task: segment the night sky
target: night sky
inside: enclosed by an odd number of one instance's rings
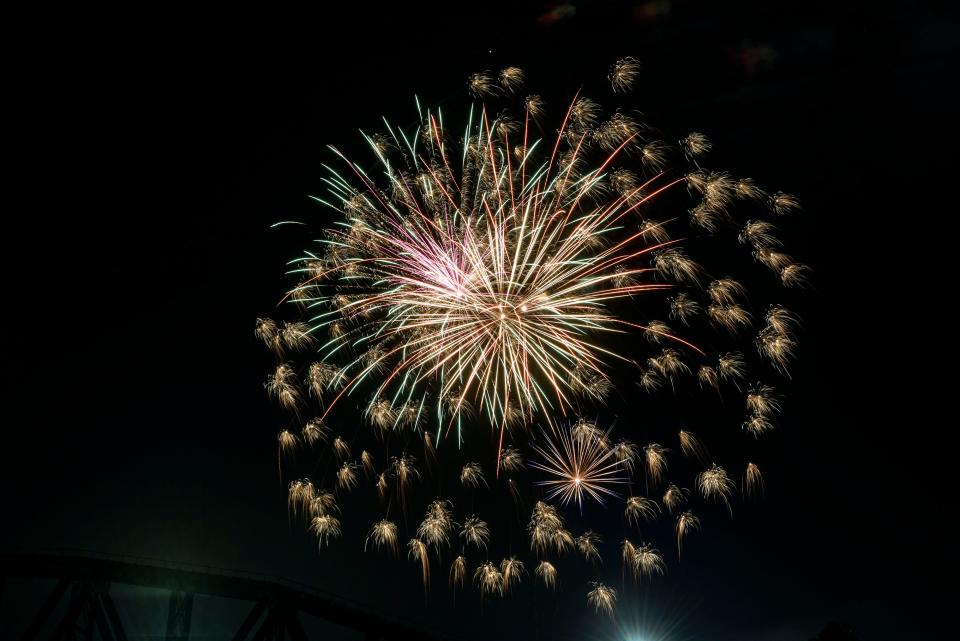
[[[953,420],[937,417],[937,402],[951,393],[924,359],[945,358],[954,322],[936,298],[956,291],[932,283],[950,249],[937,248],[956,209],[955,184],[935,177],[951,160],[946,136],[959,105],[948,68],[957,60],[957,16],[900,3],[837,7],[822,3],[586,2],[571,16],[552,22],[544,5],[477,3],[451,9],[353,4],[311,16],[104,14],[22,16],[7,28],[21,33],[7,70],[7,178],[14,196],[4,209],[4,395],[0,551],[80,550],[147,557],[288,578],[464,639],[494,638],[806,641],[832,620],[849,624],[865,639],[921,639],[953,601],[955,492],[950,487]],[[276,220],[330,218],[307,197],[320,191],[327,144],[357,148],[357,128],[374,128],[382,115],[412,118],[414,93],[427,104],[465,102],[465,78],[474,71],[517,65],[528,70],[532,82],[572,93],[625,54],[645,63],[638,105],[664,131],[705,131],[717,145],[719,164],[799,195],[807,212],[796,242],[817,283],[802,307],[805,324],[782,423],[770,444],[764,469],[768,490],[765,502],[708,523],[663,580],[621,596],[619,628],[588,612],[576,584],[553,600],[525,595],[479,607],[475,592],[452,599],[439,579],[425,604],[415,565],[362,553],[363,524],[349,526],[344,538],[319,556],[311,538],[288,525],[285,486],[276,477],[276,434],[281,418],[262,385],[272,361],[253,336],[253,319],[270,314],[285,287],[284,262],[303,247],[297,234],[268,229]],[[8,586],[0,604],[0,637],[17,599]],[[213,616],[208,631],[195,621],[194,638],[218,638]]]

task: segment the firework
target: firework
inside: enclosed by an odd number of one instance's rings
[[[705,155],[712,149],[712,145],[709,140],[704,134],[697,132],[692,132],[680,141],[681,148],[688,159],[693,160],[701,157]]]
[[[463,555],[459,555],[452,561],[449,577],[449,583],[451,588],[463,588],[466,575],[466,559]]]
[[[656,574],[664,574],[666,569],[666,565],[658,550],[645,543],[635,549],[633,555],[633,567],[634,577],[638,578],[641,576],[649,578]]]
[[[722,500],[732,515],[732,507],[729,500],[734,486],[734,482],[729,477],[724,469],[714,464],[710,469],[704,471],[698,475],[697,482],[698,486],[703,497],[708,499],[713,498]]]
[[[625,92],[632,88],[640,72],[641,65],[637,60],[631,57],[625,57],[618,60],[612,67],[608,76],[610,82],[612,87],[615,92]]]
[[[373,455],[369,451],[364,450],[361,454],[360,460],[364,470],[365,474],[369,477],[375,474],[375,471]]]
[[[678,559],[682,549],[682,541],[689,533],[699,530],[700,526],[700,520],[689,510],[680,514],[676,522],[676,535],[677,539]]]
[[[477,463],[472,462],[464,465],[461,471],[460,478],[461,483],[464,487],[477,488],[488,485],[487,484],[483,474],[481,466]]]
[[[767,432],[773,429],[773,423],[766,416],[754,414],[748,417],[742,424],[742,428],[755,436],[758,436]]]
[[[719,379],[717,371],[715,368],[707,365],[703,365],[698,370],[697,376],[702,388],[712,388],[719,392]]]
[[[337,473],[337,489],[343,491],[349,491],[357,485],[358,481],[355,469],[355,464],[348,462],[344,462]]]
[[[490,536],[490,531],[488,525],[483,521],[475,516],[467,518],[461,529],[460,536],[465,544],[471,544],[479,548],[486,549]]]
[[[301,432],[304,442],[312,446],[318,443],[326,441],[330,434],[330,429],[324,425],[322,421],[318,419],[310,419],[305,425]]]
[[[397,554],[397,544],[398,530],[396,524],[388,520],[384,519],[375,523],[372,527],[367,536],[364,548],[366,550],[368,544],[372,542],[376,546],[382,549],[388,549]]]
[[[339,511],[334,494],[326,491],[317,489],[313,491],[313,496],[310,502],[309,511],[312,516],[325,516]]]
[[[684,325],[688,325],[693,317],[700,313],[700,303],[691,298],[688,294],[681,293],[669,299],[670,303],[670,318],[675,318],[682,322]]]
[[[418,540],[433,547],[438,550],[441,544],[445,545],[449,543],[449,539],[453,525],[450,501],[435,500],[428,506],[425,517],[419,526],[417,532]]]
[[[668,464],[665,455],[670,450],[656,443],[650,443],[644,449],[644,453],[646,468],[646,473],[648,484],[655,486],[659,485],[667,469]]]
[[[607,486],[626,483],[627,479],[623,474],[623,462],[615,457],[615,451],[607,446],[606,433],[598,439],[592,431],[577,433],[577,426],[573,428],[554,430],[552,434],[544,433],[544,444],[532,444],[532,450],[541,457],[543,461],[532,461],[530,466],[548,474],[551,478],[545,481],[538,481],[537,485],[547,488],[547,499],[558,498],[564,505],[574,501],[582,510],[584,497],[588,497],[602,504],[604,496],[615,497],[619,495]]]
[[[667,508],[671,515],[675,509],[687,501],[688,494],[688,490],[681,488],[674,484],[670,484],[666,489],[663,496],[663,503]]]
[[[408,554],[409,558],[419,562],[421,567],[421,579],[425,590],[429,589],[430,577],[430,570],[429,557],[426,543],[418,538],[413,538],[408,543]]]
[[[503,589],[504,580],[502,572],[492,563],[488,561],[480,565],[474,573],[474,581],[480,590],[481,597],[498,596],[503,594]]]
[[[767,417],[780,411],[780,405],[774,394],[773,387],[766,385],[759,385],[750,389],[746,397],[746,406],[748,411],[755,415]]]
[[[500,574],[502,578],[502,593],[509,593],[512,587],[519,582],[526,573],[523,562],[518,559],[514,556],[502,560],[500,566]]]
[[[744,480],[744,493],[749,497],[757,497],[763,494],[764,482],[760,470],[756,464],[749,462],[747,465]]]
[[[651,521],[657,517],[658,511],[657,503],[645,497],[632,496],[627,499],[624,514],[628,522],[637,527],[641,519]]]
[[[629,475],[633,474],[636,461],[639,456],[639,448],[633,443],[626,439],[620,439],[613,447],[613,457]]]
[[[688,431],[682,430],[679,433],[679,440],[682,452],[689,457],[701,460],[705,460],[707,457],[706,449],[698,438],[692,433]]]
[[[299,389],[298,382],[295,372],[289,364],[284,363],[277,366],[274,372],[268,379],[265,385],[268,393],[275,397],[282,406],[289,410],[296,410],[302,401],[302,395]]]
[[[524,467],[524,461],[522,452],[516,448],[508,447],[501,449],[499,469],[506,472],[514,472],[518,471]]]
[[[576,548],[584,557],[588,561],[600,561],[601,559],[597,544],[601,542],[600,536],[592,531],[588,531],[583,534],[575,538],[575,544]]]
[[[522,87],[525,79],[525,75],[522,69],[515,67],[507,67],[499,72],[499,82],[501,87],[510,92],[514,93]]]
[[[293,469],[287,497],[291,521],[305,522],[324,548],[340,535],[340,507],[323,485],[330,483],[344,510],[368,494],[355,488],[373,484],[386,516],[370,527],[363,547],[399,553],[400,534],[390,515],[395,506],[407,523],[411,500],[428,505],[407,546],[409,558],[418,563],[425,591],[430,583],[429,555],[455,547],[448,577],[451,590],[466,586],[470,550],[498,553],[499,562],[483,561],[471,574],[482,599],[518,591],[529,566],[537,582],[551,590],[557,587],[557,568],[548,560],[571,551],[592,563],[602,563],[601,533],[585,506],[621,500],[624,519],[635,530],[664,516],[674,522],[678,553],[686,536],[701,528],[692,511],[704,502],[723,502],[732,515],[733,481],[717,463],[684,480],[690,464],[668,465],[668,449],[656,443],[679,431],[679,449],[686,458],[711,463],[702,441],[654,411],[658,425],[629,425],[623,439],[597,424],[631,401],[625,381],[641,386],[645,403],[716,402],[729,392],[747,400],[742,427],[756,437],[770,430],[781,406],[766,375],[783,377],[798,348],[798,316],[775,304],[756,320],[752,312],[771,304],[738,261],[727,261],[727,248],[755,258],[752,270],[789,288],[807,285],[811,270],[783,250],[785,237],[760,210],[779,216],[800,210],[797,198],[701,165],[713,144],[697,131],[672,144],[623,105],[608,109],[580,94],[557,110],[557,125],[519,67],[470,75],[467,90],[484,104],[469,108],[465,128],[449,129],[450,115],[418,104],[419,124],[403,129],[383,120],[384,132],[366,134],[374,165],[361,166],[336,149],[317,201],[343,216],[288,266],[294,281],[284,298],[299,320],[256,319],[254,334],[274,355],[266,393],[293,418],[278,436],[278,467]],[[666,573],[666,563],[653,543],[622,542],[623,570],[638,580]],[[608,87],[621,97],[639,80],[640,64],[628,56],[611,66]],[[592,583],[587,602],[600,613],[612,614],[617,592],[601,583]],[[471,504],[486,492],[496,507],[484,517],[456,512],[448,497]],[[764,483],[756,465],[749,463],[742,479],[743,497],[757,497]],[[455,454],[463,441],[486,442],[493,451],[466,463]],[[526,524],[531,559],[510,555],[518,547],[513,519]],[[579,537],[568,531],[562,511],[575,503],[585,524]],[[631,478],[641,466],[647,495],[662,494],[663,509],[651,498],[633,495]],[[668,190],[679,205],[659,213],[657,201]],[[421,470],[411,455],[422,443],[424,462]],[[715,453],[726,451],[717,430]],[[623,483],[632,487],[624,498],[616,491]],[[704,351],[719,344],[727,353]],[[699,252],[705,242],[718,251]],[[744,391],[744,381],[762,379]]]
[[[534,506],[531,517],[527,527],[531,542],[531,549],[541,554],[550,551],[560,554],[574,546],[575,542],[573,536],[564,527],[564,522],[554,507],[539,500]]]
[[[351,451],[348,443],[341,437],[337,435],[332,444],[332,449],[336,457],[341,460],[350,457]]]
[[[587,594],[588,603],[599,613],[603,613],[611,617],[617,596],[616,590],[599,582],[591,582],[591,589]]]
[[[308,514],[315,494],[315,489],[312,483],[308,480],[301,480],[299,479],[291,482],[288,486],[288,509],[292,518]]]
[[[745,375],[745,364],[742,355],[738,352],[730,352],[718,358],[717,371],[721,380],[727,381],[728,380],[742,379]]]
[[[329,545],[331,539],[340,536],[341,532],[340,520],[330,514],[323,514],[312,518],[310,525],[310,531],[316,535],[321,546]]]
[[[799,201],[795,196],[782,192],[777,191],[770,198],[770,206],[772,211],[778,215],[782,215],[800,210],[800,205]]]
[[[747,244],[758,250],[775,248],[779,246],[781,242],[775,237],[776,230],[775,226],[768,222],[760,220],[755,221],[748,221],[741,230],[739,237],[739,241],[743,244]]]

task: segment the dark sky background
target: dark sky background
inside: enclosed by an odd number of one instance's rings
[[[950,487],[953,422],[935,410],[950,384],[922,363],[948,350],[953,322],[936,297],[953,293],[928,283],[943,268],[938,236],[956,212],[955,185],[935,177],[951,161],[947,122],[956,116],[957,16],[904,3],[839,6],[806,2],[654,3],[576,2],[576,14],[550,24],[545,6],[478,3],[447,8],[350,4],[306,18],[231,11],[218,16],[94,13],[21,17],[7,26],[20,35],[8,59],[7,178],[14,190],[4,215],[4,416],[1,551],[73,549],[165,559],[289,578],[466,639],[491,638],[663,639],[806,640],[832,619],[849,623],[866,639],[918,638],[918,629],[934,630],[954,597],[956,495]],[[319,191],[326,144],[355,145],[356,129],[411,113],[414,92],[428,103],[461,98],[470,72],[513,64],[527,68],[535,82],[573,91],[624,54],[645,62],[643,109],[665,131],[706,131],[720,148],[725,164],[798,194],[807,211],[804,257],[815,269],[816,290],[806,304],[802,355],[791,386],[788,411],[769,456],[767,501],[705,531],[663,581],[621,596],[619,626],[603,622],[586,611],[578,586],[550,601],[527,596],[479,608],[474,594],[452,601],[444,588],[435,589],[425,605],[414,566],[363,555],[359,529],[325,554],[287,523],[284,486],[277,480],[275,450],[278,416],[261,389],[270,360],[252,336],[253,319],[268,313],[286,284],[282,263],[300,248],[296,238],[267,230],[276,220],[325,216],[306,196]]]

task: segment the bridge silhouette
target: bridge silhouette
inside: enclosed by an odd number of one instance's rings
[[[368,641],[454,641],[451,637],[421,630],[409,623],[374,612],[362,606],[282,580],[151,560],[83,555],[39,554],[0,554],[0,600],[23,580],[40,579],[54,582],[53,588],[29,616],[29,622],[19,638],[23,641],[128,641],[128,635],[111,591],[111,586],[120,585],[158,589],[168,593],[165,640],[186,641],[190,638],[194,596],[214,597],[247,604],[248,611],[231,638],[235,641],[308,641],[301,617],[313,617],[356,632]]]

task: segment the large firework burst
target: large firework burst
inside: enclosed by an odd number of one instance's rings
[[[668,569],[657,547],[629,539],[660,518],[668,519],[678,553],[690,533],[701,531],[700,511],[718,502],[732,515],[735,483],[725,469],[745,469],[743,494],[759,496],[763,482],[756,464],[742,459],[734,466],[712,463],[714,441],[696,436],[680,421],[659,433],[645,426],[630,426],[624,439],[580,416],[606,409],[615,396],[669,399],[690,388],[707,398],[733,393],[742,399],[738,433],[753,441],[774,428],[784,399],[766,382],[747,383],[762,375],[784,375],[797,349],[798,317],[774,300],[764,313],[747,291],[757,277],[731,268],[731,249],[743,249],[784,288],[804,285],[810,270],[784,253],[777,228],[761,215],[782,216],[798,209],[796,198],[702,166],[712,145],[704,134],[690,132],[673,145],[625,109],[606,114],[598,103],[579,95],[555,114],[557,135],[548,137],[546,102],[538,95],[524,96],[525,73],[511,66],[497,75],[484,72],[469,77],[470,93],[483,101],[465,112],[465,127],[450,130],[441,111],[421,109],[416,127],[385,125],[383,133],[363,134],[376,166],[367,168],[336,148],[319,201],[343,216],[289,266],[297,281],[283,299],[299,316],[287,322],[258,319],[255,333],[277,357],[266,389],[297,425],[279,431],[280,465],[309,471],[289,486],[290,516],[305,521],[324,547],[343,534],[341,506],[372,492],[383,515],[365,528],[364,548],[398,557],[403,539],[426,590],[433,568],[452,558],[446,581],[453,590],[475,586],[482,598],[499,597],[523,588],[529,567],[533,589],[558,589],[568,552],[595,575],[587,600],[598,612],[611,613],[618,593],[600,580],[603,541],[621,540],[624,575],[648,581]],[[622,533],[611,536],[592,527],[570,532],[563,510],[576,502],[579,520],[590,520],[587,504],[622,500]],[[617,96],[626,93],[643,68],[629,57],[612,66],[608,80]],[[524,520],[529,546],[498,541],[504,518]],[[478,495],[492,493],[505,515],[483,514],[473,503]],[[690,257],[703,245],[716,264],[704,265]],[[408,524],[411,509],[425,509],[422,522]],[[528,547],[534,558],[524,561],[512,553]],[[458,447],[484,447],[485,459]],[[307,362],[294,360],[309,349]],[[498,564],[489,555],[504,552]]]

